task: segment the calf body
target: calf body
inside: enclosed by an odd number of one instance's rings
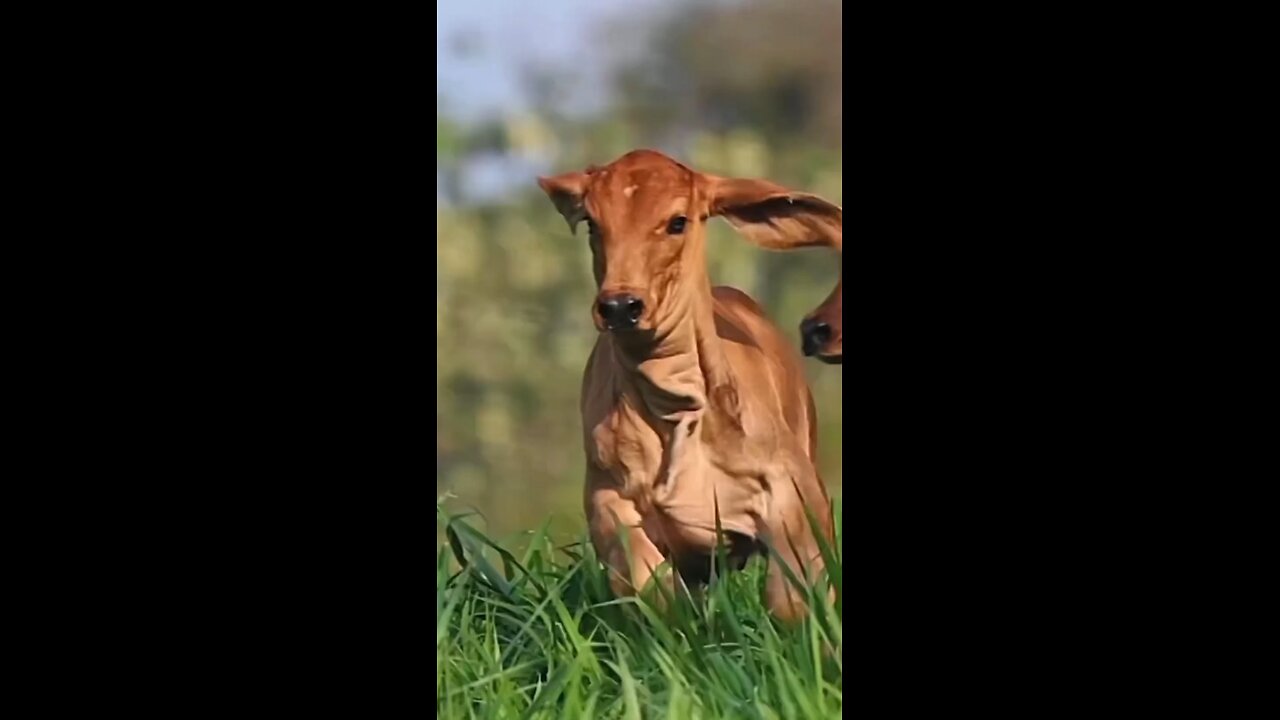
[[[761,543],[770,543],[797,577],[815,579],[824,566],[809,515],[817,519],[817,532],[833,541],[828,497],[816,468],[816,427],[813,402],[796,351],[751,299],[733,288],[712,288],[706,273],[705,222],[714,215],[724,216],[748,238],[771,248],[790,241],[826,244],[813,239],[840,226],[840,210],[813,195],[796,193],[763,181],[719,178],[698,173],[656,152],[635,150],[606,167],[540,179],[540,184],[572,226],[587,221],[599,294],[591,312],[601,332],[585,369],[581,405],[587,466],[585,507],[593,544],[610,570],[614,590],[626,594],[646,586],[663,560],[670,560],[688,580],[716,548],[716,524],[729,533],[738,561]],[[785,619],[804,613],[803,596],[788,583],[780,565],[772,563],[765,597],[772,611]]]

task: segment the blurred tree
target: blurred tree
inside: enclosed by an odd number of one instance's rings
[[[622,114],[636,124],[665,134],[697,129],[721,132],[747,127],[763,134],[774,147],[812,145],[838,151],[842,146],[842,5],[840,0],[754,0],[739,3],[703,2],[675,4],[665,17],[639,31],[646,39],[639,54],[632,51],[618,58],[615,73],[617,103]],[[632,19],[614,27],[608,36],[612,40],[646,27]]]

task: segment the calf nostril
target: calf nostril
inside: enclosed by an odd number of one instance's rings
[[[643,312],[643,302],[637,298],[629,298],[626,303],[626,310],[627,318],[634,323],[638,321]]]
[[[830,325],[824,322],[812,320],[806,320],[801,324],[802,348],[805,355],[813,356],[830,340],[832,332]]]

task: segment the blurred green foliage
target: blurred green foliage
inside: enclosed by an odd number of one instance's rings
[[[578,403],[582,371],[596,335],[588,313],[595,290],[584,232],[574,237],[535,184],[535,174],[603,164],[638,146],[663,150],[699,170],[732,176],[762,177],[842,203],[840,5],[830,0],[760,1],[743,3],[696,3],[693,12],[717,30],[699,35],[679,16],[621,22],[645,26],[641,50],[612,58],[615,100],[609,111],[590,118],[575,117],[555,105],[554,77],[531,77],[534,112],[467,125],[437,111],[437,494],[454,494],[453,506],[478,509],[499,536],[538,525],[551,512],[553,532],[575,534],[583,526],[581,502],[584,462]],[[749,246],[722,221],[715,221],[708,240],[712,282],[739,287],[761,302],[777,325],[799,345],[798,322],[835,286],[840,259],[826,249],[774,253]],[[842,368],[805,361],[819,413],[821,472],[834,496],[842,485]],[[466,191],[468,171],[493,160],[506,161],[514,186],[499,197],[477,200]]]

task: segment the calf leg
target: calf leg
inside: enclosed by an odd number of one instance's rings
[[[642,519],[633,502],[624,498],[614,488],[593,486],[589,479],[585,505],[591,539],[598,555],[608,568],[610,584],[615,593],[620,596],[634,595],[644,590],[665,558],[641,526]],[[671,574],[667,573],[661,580],[671,589]]]
[[[828,543],[833,542],[832,530],[825,501],[825,493],[811,493],[815,497],[802,497],[795,484],[775,488],[763,538],[776,550],[776,557],[772,555],[766,580],[765,601],[772,614],[786,622],[801,621],[808,611],[806,594],[788,576],[788,571],[803,585],[812,586],[817,584],[826,566],[814,532],[815,528],[805,511],[805,500],[814,501],[809,507],[817,522],[817,529]],[[828,599],[834,602],[834,587],[828,593]]]

